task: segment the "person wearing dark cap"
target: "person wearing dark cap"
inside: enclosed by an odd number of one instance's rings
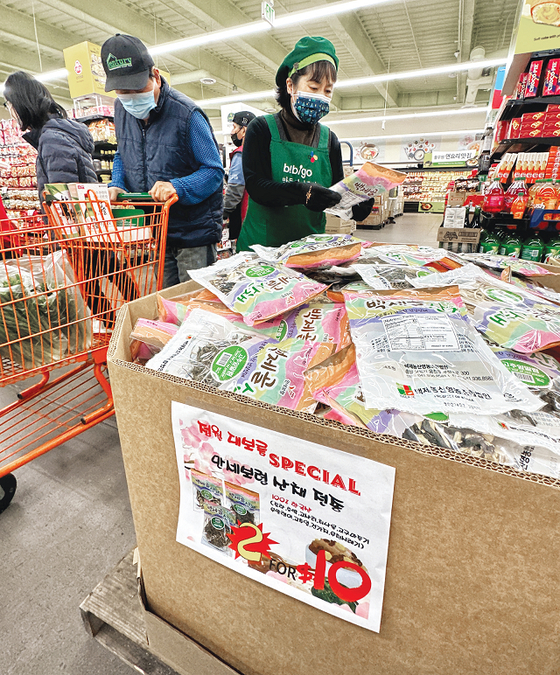
[[[282,110],[278,114],[259,117],[248,128],[245,137],[243,157],[243,169],[249,200],[248,210],[237,243],[237,251],[249,250],[253,244],[276,246],[316,233],[324,233],[326,220],[324,210],[337,204],[342,197],[328,187],[343,179],[343,170],[340,144],[335,134],[318,122],[328,113],[339,64],[333,44],[323,37],[303,37],[283,61],[276,74],[277,100]],[[353,207],[353,218],[363,220],[372,211],[373,199]]]
[[[224,198],[224,219],[229,218],[229,240],[236,241],[240,232],[242,222],[246,214],[248,203],[248,195],[246,191],[242,165],[242,154],[245,134],[249,123],[256,117],[251,111],[239,111],[233,115],[231,139],[236,148],[230,154],[230,166],[227,187]]]
[[[170,208],[163,286],[168,287],[189,279],[188,270],[207,266],[216,261],[216,244],[221,238],[223,211],[223,182],[224,172],[217,143],[207,116],[191,99],[171,87],[161,75],[144,44],[136,37],[118,34],[103,43],[101,57],[107,79],[105,90],[116,92],[115,121],[118,149],[115,157],[110,191],[113,201],[120,192],[148,192],[156,201],[164,201],[176,193],[180,200]]]

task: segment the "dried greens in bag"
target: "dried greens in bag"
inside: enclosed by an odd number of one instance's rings
[[[222,505],[223,500],[224,493],[221,479],[215,477],[199,471],[195,469],[191,469],[190,474],[193,488],[194,506],[195,510],[203,510],[206,502]]]
[[[394,289],[406,289],[414,287],[414,280],[421,278],[428,277],[435,273],[433,269],[425,267],[393,266],[389,265],[372,265],[362,264],[355,267],[363,280],[373,289],[379,290]]]
[[[259,494],[250,490],[243,486],[235,485],[225,481],[225,489],[226,503],[236,524],[250,523],[259,524],[260,520],[260,498]]]
[[[366,406],[375,409],[395,408],[407,412],[424,415],[436,412],[466,412],[478,414],[498,414],[518,407],[521,399],[523,409],[536,411],[543,403],[503,366],[482,339],[466,315],[466,310],[456,287],[442,289],[344,292],[352,337],[356,347],[358,369]]]
[[[251,247],[261,259],[274,263],[279,262],[290,268],[296,268],[308,270],[313,269],[326,268],[355,260],[360,255],[363,246],[368,247],[370,243],[359,239],[349,234],[314,234],[296,241],[289,242],[277,248],[255,245]]]
[[[193,310],[167,345],[146,364],[147,368],[184,378],[208,385],[221,388],[229,383],[234,384],[245,366],[270,339],[253,336],[247,331],[239,330],[224,318],[216,314],[198,308]]]
[[[241,314],[246,325],[253,326],[276,317],[305,303],[326,290],[326,286],[309,279],[302,274],[286,268],[281,263],[271,263],[258,259],[255,254],[240,253],[206,268],[188,271],[193,279],[216,294],[225,305],[235,312]]]
[[[330,356],[336,347],[333,343],[312,342],[295,339],[288,339],[278,342],[269,338],[260,338],[248,330],[242,331],[222,317],[202,309],[196,309],[191,312],[174,337],[160,353],[156,355],[146,364],[147,368],[189,379],[214,387],[248,396],[256,400],[297,410],[313,411],[316,404],[306,387],[304,374],[306,369]]]
[[[458,285],[461,296],[478,328],[488,339],[505,348],[528,354],[539,351],[560,343],[560,307],[525,290],[496,278],[471,264],[460,269],[441,274],[435,274],[428,279],[419,279],[413,282],[416,287]]]
[[[467,262],[471,262],[479,266],[497,270],[504,270],[510,267],[514,274],[518,274],[526,276],[539,276],[551,274],[553,273],[537,263],[526,260],[513,258],[490,253],[464,253],[459,255],[463,262],[463,264]]]
[[[463,266],[464,262],[457,255],[443,249],[436,249],[431,247],[409,244],[375,244],[370,248],[364,249],[359,258],[352,262],[351,267],[356,270],[360,265],[400,265],[412,267],[430,267],[436,271],[445,271]]]
[[[232,528],[235,524],[232,513],[227,507],[211,502],[205,501],[203,506],[204,514],[204,521],[202,533],[202,543],[215,548],[229,555],[233,555],[233,551],[229,547],[231,542],[227,535],[232,533]]]

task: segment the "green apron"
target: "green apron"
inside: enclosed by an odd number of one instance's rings
[[[237,243],[237,251],[249,250],[250,245],[257,244],[276,247],[312,234],[325,232],[326,215],[322,212],[314,212],[301,205],[278,207],[269,207],[258,204],[249,197],[248,208]],[[278,182],[290,182],[294,181],[316,183],[325,187],[332,186],[332,172],[329,154],[329,129],[321,124],[317,148],[289,141],[286,136],[279,115],[268,115],[264,116],[269,126],[271,134],[270,152],[271,158],[272,180]]]

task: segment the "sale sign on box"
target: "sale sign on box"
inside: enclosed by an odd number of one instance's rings
[[[173,429],[181,491],[177,541],[222,565],[318,609],[378,633],[380,628],[395,472],[394,468],[371,460],[186,405],[172,402]]]

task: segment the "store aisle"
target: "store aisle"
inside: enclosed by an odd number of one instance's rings
[[[369,241],[393,243],[413,243],[437,247],[436,238],[438,229],[442,221],[442,214],[409,213],[405,214],[397,218],[394,223],[386,225],[382,230],[372,230],[360,229],[356,230],[356,236]]]

